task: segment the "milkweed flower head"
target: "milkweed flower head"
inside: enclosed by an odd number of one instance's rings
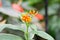
[[[31,17],[30,16],[26,14],[27,15],[23,14],[22,17],[22,21],[29,23],[31,22]]]
[[[31,10],[27,13],[22,14],[22,18],[21,18],[23,22],[25,22],[30,23],[32,20],[33,16],[35,16],[38,12],[35,10]]]

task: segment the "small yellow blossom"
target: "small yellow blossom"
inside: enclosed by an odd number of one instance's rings
[[[30,10],[30,12],[29,13],[34,16],[39,12],[35,10]]]
[[[27,23],[31,22],[31,17],[27,15],[23,15],[22,18],[22,20],[25,22],[29,22]]]

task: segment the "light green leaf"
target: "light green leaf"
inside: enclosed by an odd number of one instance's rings
[[[37,31],[37,29],[36,25],[32,24],[31,25],[29,28],[29,39],[31,39],[35,36],[34,35],[32,31],[33,30]]]
[[[32,39],[33,36],[34,36],[34,34],[36,34],[39,35],[41,37],[49,40],[55,40],[49,35],[43,31],[37,31],[36,26],[30,25],[34,27],[31,27],[31,30],[29,32],[31,32],[31,35],[33,35],[32,37],[30,36],[30,39]],[[2,25],[0,24],[0,33],[4,28],[10,28],[15,30],[19,30],[25,32],[23,28],[19,27],[20,26],[12,25],[12,24],[2,24]],[[35,28],[34,28],[35,27]]]
[[[37,30],[37,26],[33,24],[32,23],[30,27],[31,29],[36,31]]]
[[[0,33],[3,29],[8,28],[16,30],[19,30],[24,32],[24,29],[22,27],[10,24],[0,24]]]
[[[45,32],[43,31],[33,31],[35,30],[31,31],[35,34],[36,34],[41,37],[48,40],[54,40],[54,38]]]
[[[31,36],[33,39],[34,36],[34,34],[36,34],[41,37],[48,40],[54,40],[54,38],[45,32],[43,31],[39,31],[37,30],[37,26],[32,24],[31,27],[31,33],[33,36]]]
[[[20,37],[15,35],[10,34],[0,33],[0,40],[24,40]]]
[[[34,35],[32,32],[29,32],[29,39],[33,39]]]
[[[51,40],[55,40],[52,38],[53,37],[48,34],[42,31],[38,31],[37,34],[38,35],[46,39]]]

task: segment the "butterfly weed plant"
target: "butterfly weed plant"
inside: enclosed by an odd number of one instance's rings
[[[30,10],[30,11],[26,13],[22,13],[20,17],[20,18],[23,23],[22,24],[24,25],[19,26],[11,24],[3,24],[1,25],[0,23],[0,32],[6,28],[9,28],[15,30],[19,30],[23,32],[24,32],[24,34],[25,40],[34,40],[33,38],[35,34],[45,39],[50,40],[54,40],[54,38],[45,32],[43,31],[39,31],[37,30],[37,26],[33,24],[31,24],[33,18],[37,13],[38,15],[38,11],[32,10]],[[14,35],[12,34],[0,33],[0,40],[24,40],[21,36]],[[22,27],[23,26],[25,27]],[[38,39],[37,38],[37,40],[38,40]]]

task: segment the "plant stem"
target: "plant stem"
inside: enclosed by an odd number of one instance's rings
[[[27,35],[27,40],[28,40],[28,26],[27,29],[27,34],[26,37]]]
[[[28,40],[29,36],[28,38],[28,32],[29,24],[27,22],[26,25],[27,26],[26,29],[26,40]]]

